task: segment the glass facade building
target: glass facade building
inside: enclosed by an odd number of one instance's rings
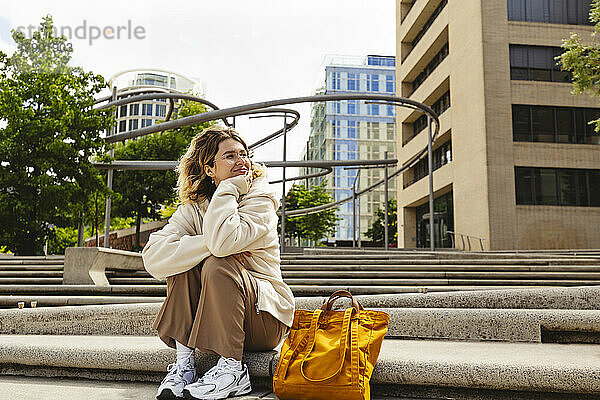
[[[314,104],[311,113],[311,131],[307,147],[304,151],[303,159],[316,160],[354,160],[383,159],[387,150],[389,158],[395,158],[395,107],[384,104],[370,103],[363,100],[347,100]],[[366,57],[330,56],[326,61],[324,87],[319,90],[318,94],[361,93],[370,94],[386,94],[395,95],[395,57],[370,55]],[[338,214],[339,220],[334,239],[352,241],[353,237],[365,239],[364,232],[371,227],[377,207],[384,207],[383,184],[375,190],[358,198],[356,202],[357,221],[353,232],[353,208],[351,201],[340,205]],[[336,201],[353,195],[353,186],[359,190],[383,178],[384,174],[383,169],[363,169],[357,178],[358,170],[335,166],[333,174],[310,180],[309,185],[316,185],[326,180],[326,186]],[[395,184],[390,180],[389,198],[395,197]],[[303,173],[318,171],[304,169]]]

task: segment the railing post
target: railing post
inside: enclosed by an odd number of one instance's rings
[[[353,245],[352,246],[353,248],[356,247],[356,181],[355,179],[353,186],[353,199],[352,203],[353,207],[353,219],[352,228],[353,226],[352,233],[353,233],[352,240]]]
[[[384,197],[385,207],[384,230],[384,236],[385,250],[389,249],[388,239],[389,235],[388,228],[388,215],[389,211],[388,202],[388,169],[386,163],[384,170],[384,180],[385,178],[384,187]],[[388,153],[386,150],[384,153],[384,159],[387,160],[388,158]]]
[[[286,193],[286,169],[285,165],[283,166],[282,185],[283,189],[282,196],[282,201],[281,205],[282,209],[281,216],[281,230],[280,247],[280,251],[283,252],[285,247],[285,225]],[[285,164],[286,161],[286,149],[287,117],[287,113],[284,113],[283,141],[283,160]]]
[[[105,218],[104,244],[104,248],[109,248],[109,240],[111,208],[111,197],[109,194],[106,199]],[[109,168],[107,172],[107,186],[109,190],[112,190],[113,174],[113,169]],[[112,101],[115,101],[117,97],[117,89],[114,85],[112,93]],[[115,125],[107,132],[110,137],[115,129]],[[109,152],[111,159],[114,155],[114,150],[112,148]],[[96,247],[100,247],[98,242]]]
[[[429,183],[429,207],[430,219],[429,217],[430,225],[430,250],[433,251],[435,250],[434,236],[434,209],[433,176],[433,165],[432,142],[432,134],[431,130],[432,120],[428,114],[427,118],[428,124],[428,144],[427,148],[428,152],[428,161]]]

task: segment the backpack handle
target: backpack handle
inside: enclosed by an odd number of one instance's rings
[[[358,311],[362,310],[364,309],[352,295],[349,291],[343,290],[339,290],[334,292],[324,304],[321,308],[323,311],[327,311],[331,310],[334,302],[338,299],[344,297],[352,299],[352,306]]]

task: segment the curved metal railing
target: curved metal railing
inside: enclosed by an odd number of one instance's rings
[[[252,144],[248,147],[252,150],[280,137],[284,136],[284,156],[286,134],[297,125],[300,115],[296,110],[278,107],[293,104],[324,102],[342,100],[364,100],[374,103],[386,104],[416,110],[428,116],[429,136],[428,146],[422,149],[407,162],[384,178],[357,192],[356,196],[360,196],[376,188],[413,166],[428,152],[431,161],[431,145],[439,133],[440,128],[438,116],[428,105],[406,98],[380,94],[326,94],[280,99],[221,109],[212,103],[200,97],[185,94],[157,92],[115,99],[116,89],[113,96],[100,99],[96,103],[108,102],[97,108],[102,109],[157,98],[167,98],[171,102],[166,122],[108,136],[105,142],[112,143],[150,134],[221,119],[227,126],[231,126],[227,118],[240,116],[261,114],[282,116],[284,120],[284,127]],[[284,186],[284,200],[285,198],[285,182],[321,176],[331,173],[334,166],[356,166],[377,165],[384,166],[398,164],[396,159],[365,160],[340,160],[288,161],[284,159],[283,161],[265,161],[266,167],[284,167],[284,179],[271,183],[282,182]],[[112,170],[117,169],[136,169],[140,170],[153,169],[175,169],[177,161],[134,161],[116,160],[111,163],[94,163],[96,167]],[[174,120],[169,120],[173,106],[173,99],[183,99],[200,102],[212,108],[214,110]],[[354,196],[350,196],[324,205],[286,212],[283,200],[281,214],[289,217],[316,213],[352,200]],[[285,179],[285,167],[300,167],[323,168],[320,172]],[[431,171],[430,174],[430,208],[433,208],[433,193]],[[107,201],[107,219],[110,214],[110,207]],[[291,122],[286,121],[288,116],[295,118]],[[282,224],[282,244],[284,235],[284,224]],[[432,250],[434,245],[433,238],[431,240]],[[432,132],[432,123],[435,127]]]

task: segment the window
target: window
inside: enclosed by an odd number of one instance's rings
[[[387,115],[390,116],[394,116],[395,112],[395,106],[391,105],[387,105]]]
[[[554,47],[510,45],[510,50],[511,80],[518,80],[548,81],[557,82],[571,82],[571,72],[561,70],[555,59],[558,56],[564,51],[560,48]]]
[[[358,138],[357,123],[356,121],[348,121],[348,129],[347,127],[348,134],[348,138],[353,138],[357,139]]]
[[[432,109],[439,115],[440,115],[446,110],[451,107],[450,106],[450,93],[451,92],[447,91],[437,100],[436,100],[432,106]]]
[[[150,73],[142,73],[144,74],[139,74],[136,81],[136,85],[145,85],[156,86],[167,87],[167,78],[166,76]]]
[[[157,104],[155,108],[155,116],[164,117],[166,116],[166,105],[163,105]]]
[[[341,137],[341,125],[339,120],[333,120],[332,123],[333,133],[335,138],[337,138]]]
[[[152,119],[142,119],[141,122],[141,126],[142,128],[147,127],[152,125]]]
[[[367,91],[376,92],[380,91],[379,90],[379,75],[377,74],[367,74]]]
[[[130,104],[130,114],[131,116],[135,116],[139,115],[139,104]]]
[[[598,143],[598,134],[594,132],[595,125],[588,123],[600,118],[600,109],[520,105],[512,105],[513,129],[513,141],[591,144]]]
[[[348,100],[347,105],[347,113],[350,114],[358,114],[359,106],[358,100]]]
[[[432,14],[428,19],[412,41],[411,44],[413,49],[433,23],[437,17],[441,12],[446,5],[448,0],[442,0],[438,6],[434,10]]]
[[[386,75],[386,92],[390,93],[394,93],[395,92],[394,83],[394,76],[392,75]]]
[[[395,140],[395,124],[393,123],[387,123],[387,140]]]
[[[508,19],[516,21],[525,21],[549,23],[580,25],[592,25],[589,19],[591,0],[508,0]]]
[[[450,107],[450,91],[446,91],[438,100],[437,99],[431,107],[439,116]],[[421,115],[413,124],[413,135],[409,138],[403,143],[405,144],[411,139],[427,127],[428,122],[427,119],[427,115]]]
[[[352,91],[358,91],[360,90],[359,81],[359,74],[348,73],[347,86],[347,90]]]
[[[123,120],[119,122],[119,132],[123,132],[126,131],[126,122],[127,121]]]
[[[331,113],[335,113],[338,114],[341,112],[341,102],[338,100],[334,101],[329,102],[329,109]]]
[[[439,147],[433,151],[433,170],[436,170],[452,161],[452,149],[451,141],[447,141]],[[425,157],[418,161],[412,169],[413,171],[413,179],[404,182],[404,188],[405,188],[425,177],[429,175],[428,159],[426,155]]]
[[[372,115],[375,116],[379,115],[379,104],[375,104],[371,103],[366,105],[368,106],[368,115]]]
[[[367,65],[388,66],[395,66],[395,57],[385,56],[367,56]]]
[[[375,122],[367,122],[367,137],[368,139],[372,139],[379,140],[380,138],[380,130],[379,123]],[[376,157],[378,156],[378,150],[373,153],[375,158]],[[376,153],[377,155],[377,156],[375,156]]]
[[[523,167],[515,167],[516,205],[548,205],[571,206],[600,206],[600,170],[578,169],[566,169]]]
[[[127,105],[122,105],[120,108],[120,110],[119,117],[123,117],[127,116]]]
[[[331,89],[338,90],[340,89],[341,73],[339,72],[332,72],[331,75],[332,80]]]
[[[142,115],[148,116],[152,116],[152,104],[142,104]]]
[[[414,92],[449,54],[449,48],[447,42],[440,50],[432,59],[426,66],[423,71],[418,74],[418,75],[412,83],[413,91]]]
[[[132,130],[138,129],[138,120],[136,119],[133,119],[129,120],[129,128],[130,132]]]

